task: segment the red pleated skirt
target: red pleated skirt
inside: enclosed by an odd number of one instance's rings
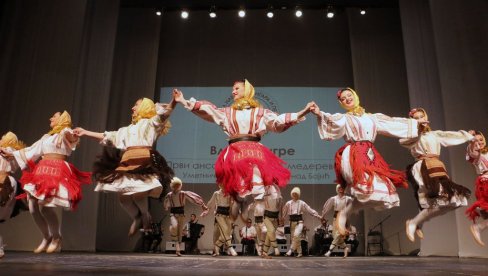
[[[291,175],[290,171],[285,166],[286,162],[278,157],[267,148],[258,142],[246,141],[239,141],[241,142],[232,143],[221,152],[216,162],[215,170],[217,182],[223,184],[225,194],[235,195],[252,190],[253,184],[253,171],[255,167],[259,170],[264,185],[270,185],[275,184],[282,188],[289,182]]]
[[[360,141],[362,142],[347,143],[340,148],[336,153],[335,158],[335,164],[336,182],[345,188],[349,184],[360,190],[365,194],[369,194],[373,193],[373,187],[372,183],[375,175],[386,182],[391,181],[395,187],[399,187],[408,188],[408,185],[405,172],[392,169],[390,167],[374,146],[374,144],[368,141]],[[342,159],[342,153],[347,146],[350,146],[350,158],[349,158],[353,172],[353,183],[347,183],[342,176],[342,167],[341,163]],[[365,185],[366,189],[358,187],[358,184]]]
[[[67,199],[70,203],[70,208],[75,209],[77,205],[82,198],[81,185],[91,183],[91,173],[79,171],[74,165],[63,160],[46,160],[42,159],[37,164],[31,161],[28,162],[28,168],[23,171],[20,181],[23,187],[26,185],[34,185],[35,187],[32,195],[38,198],[43,198],[43,201],[48,202],[53,198],[59,196],[60,185],[64,186],[69,194]]]

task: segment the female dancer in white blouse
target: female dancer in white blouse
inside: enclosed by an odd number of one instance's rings
[[[470,190],[463,186],[455,183],[451,180],[442,161],[439,159],[441,146],[447,147],[461,144],[473,140],[473,136],[467,132],[462,130],[458,131],[432,131],[428,123],[424,123],[419,126],[419,137],[410,139],[400,139],[400,144],[409,149],[416,162],[407,168],[407,175],[414,188],[419,205],[421,210],[417,216],[411,219],[406,221],[406,235],[412,243],[415,239],[415,232],[420,238],[424,238],[421,230],[423,223],[435,217],[456,209],[461,206],[467,206],[467,199],[470,195]],[[417,120],[424,119],[428,121],[428,116],[426,111],[421,108],[414,108],[409,113],[409,117]]]
[[[269,131],[276,132],[284,132],[290,127],[305,119],[304,117],[309,111],[311,104],[307,105],[304,109],[296,113],[287,113],[279,115],[260,106],[259,102],[254,97],[254,87],[246,80],[234,82],[232,94],[234,98],[234,104],[230,107],[219,108],[206,101],[198,101],[194,99],[186,100],[181,91],[175,89],[173,93],[174,99],[196,115],[207,121],[218,124],[229,137],[229,146],[222,151],[217,160],[215,168],[217,183],[223,184],[225,193],[242,197],[251,194],[255,197],[264,197],[264,186],[276,184],[281,188],[285,186],[290,178],[290,171],[283,166],[285,162],[276,156],[267,148],[258,141]]]
[[[175,174],[168,166],[165,159],[156,151],[151,148],[160,136],[164,135],[169,131],[170,125],[168,119],[174,106],[174,102],[167,104],[156,104],[147,97],[136,101],[132,111],[132,124],[115,131],[107,131],[103,133],[98,133],[78,128],[74,132],[79,136],[87,136],[99,140],[102,145],[114,147],[122,151],[122,157],[110,158],[106,150],[100,160],[95,163],[94,176],[98,183],[94,191],[117,193],[122,206],[133,220],[132,224],[129,230],[129,236],[133,235],[139,229],[141,222],[144,230],[150,231],[151,218],[148,207],[148,197],[159,198],[163,190],[163,185],[167,186]]]
[[[475,195],[477,200],[466,210],[466,214],[473,222],[470,228],[472,234],[475,240],[479,245],[483,246],[485,245],[481,238],[481,232],[488,227],[488,147],[484,135],[479,131],[470,131],[476,138],[468,145],[466,159],[474,166],[478,176],[475,183]],[[479,217],[481,217],[477,223],[476,220]]]
[[[412,138],[418,136],[418,123],[415,119],[394,118],[378,113],[373,114],[367,113],[360,105],[359,97],[352,88],[343,88],[336,94],[341,106],[348,112],[332,114],[321,112],[316,104],[310,109],[318,117],[318,131],[322,140],[332,140],[342,138],[346,139],[346,144],[337,151],[335,158],[336,181],[349,191],[354,200],[343,211],[339,212],[337,221],[340,234],[344,235],[346,231],[345,224],[352,210],[356,210],[361,208],[372,207],[376,209],[391,208],[399,205],[399,197],[396,191],[396,187],[408,187],[404,172],[391,169],[376,149],[373,144],[378,134],[400,138]]]
[[[61,228],[56,214],[53,207],[61,207],[71,210],[75,209],[82,197],[81,188],[81,183],[91,183],[91,173],[81,172],[73,165],[65,161],[76,148],[79,140],[73,133],[71,126],[71,117],[65,110],[63,113],[57,112],[50,118],[51,131],[29,147],[13,152],[13,156],[20,168],[24,170],[20,181],[27,196],[30,212],[43,235],[43,239],[41,243],[33,252],[38,253],[45,251],[51,253],[61,249]],[[42,157],[38,164],[33,162]]]
[[[19,208],[21,205],[21,201],[16,201],[15,197],[21,189],[18,184],[18,183],[12,175],[18,167],[10,154],[14,151],[24,148],[25,146],[17,137],[14,133],[8,131],[0,140],[0,150],[2,153],[0,156],[0,224],[19,214]],[[4,257],[4,246],[2,237],[0,234],[0,258]]]

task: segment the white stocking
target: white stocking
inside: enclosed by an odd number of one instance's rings
[[[55,212],[55,209],[52,207],[41,207],[41,212],[46,221],[53,239],[59,239],[61,236],[61,231],[59,221]]]
[[[419,213],[416,217],[411,220],[411,222],[418,226],[422,226],[424,222],[426,222],[435,217],[440,216],[447,213],[448,212],[453,210],[457,208],[455,207],[448,206],[444,207],[436,207],[432,208],[424,209],[421,211]]]
[[[119,200],[121,205],[128,215],[133,219],[135,219],[139,217],[140,215],[139,210],[137,206],[133,201],[131,196],[119,194]]]
[[[139,194],[134,194],[132,198],[135,205],[137,206],[138,210],[141,215],[143,227],[145,230],[150,229],[151,220],[151,216],[148,209],[148,200],[147,193],[141,193]]]
[[[28,199],[29,211],[31,214],[37,226],[46,240],[50,239],[50,234],[47,222],[46,221],[42,214],[41,214],[39,205],[37,199],[33,197],[29,197]]]

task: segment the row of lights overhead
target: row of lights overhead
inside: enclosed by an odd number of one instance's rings
[[[335,17],[336,12],[333,6],[328,6],[326,10],[326,14],[327,18],[331,19]],[[209,11],[209,17],[213,19],[217,17],[216,9],[215,6],[212,6]],[[296,7],[294,13],[297,18],[299,18],[303,16],[303,11],[300,7]],[[269,7],[266,13],[266,16],[271,19],[274,17],[274,11],[273,7]],[[181,18],[185,19],[189,18],[189,11],[187,10],[182,10],[180,14]],[[237,13],[238,17],[243,18],[246,16],[246,10],[244,9],[239,9]],[[360,8],[359,11],[360,15],[365,15],[366,13],[366,9],[364,8]],[[163,12],[163,9],[158,9],[157,8],[156,13],[157,16],[161,16]]]

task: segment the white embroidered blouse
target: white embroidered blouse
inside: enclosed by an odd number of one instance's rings
[[[130,147],[141,146],[146,146],[151,147],[158,138],[162,129],[163,129],[173,109],[168,108],[166,104],[156,103],[156,109],[157,115],[149,119],[140,119],[137,123],[121,128],[116,131],[108,131],[104,132],[104,137],[100,143],[103,145],[113,146],[119,149],[124,150]]]
[[[219,125],[226,134],[231,137],[244,134],[255,135],[262,137],[267,131],[278,132],[282,132],[301,121],[305,120],[305,117],[298,119],[298,113],[286,113],[279,115],[270,110],[260,107],[241,110],[237,110],[230,107],[219,108],[207,101],[198,101],[192,98],[186,102],[185,108],[191,111],[198,116],[205,120]]]
[[[341,113],[332,114],[321,112],[321,116],[318,117],[318,131],[322,140],[331,140],[338,139],[342,137],[348,142],[365,141],[374,142],[378,134],[400,138],[412,138],[418,136],[418,124],[416,120],[412,119],[392,117],[379,113],[372,114],[366,113],[361,116],[358,116],[346,113],[345,114]]]
[[[400,139],[400,144],[405,147],[410,149],[412,156],[417,159],[424,155],[440,155],[441,151],[441,146],[447,147],[457,145],[473,140],[473,136],[467,132],[462,130],[458,131],[441,131],[437,130],[435,131],[431,131],[421,134],[419,137],[411,139]]]
[[[45,154],[49,154],[51,153],[69,156],[71,155],[72,151],[74,151],[79,141],[79,138],[73,135],[73,130],[69,128],[65,128],[60,132],[52,135],[46,134],[39,140],[30,146],[13,152],[13,155],[17,163],[21,169],[26,169],[28,160],[36,160]]]

